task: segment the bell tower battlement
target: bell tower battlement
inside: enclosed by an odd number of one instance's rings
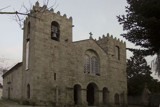
[[[52,38],[50,39],[60,42],[68,41],[66,42],[72,42],[72,17],[67,18],[66,14],[62,15],[61,15],[59,11],[56,14],[53,9],[54,8],[48,9],[46,5],[45,5],[41,7],[39,4],[39,2],[36,2],[35,6],[31,9],[29,14],[28,15],[28,16],[24,22],[24,33],[25,39],[27,38],[27,34],[26,33],[28,24],[30,21],[30,25],[34,28],[29,31],[33,32],[31,31],[36,32],[33,34],[31,33],[32,36],[37,36],[41,38]]]
[[[121,41],[115,37],[114,39],[113,36],[108,33],[107,34],[106,36],[104,35],[97,40],[95,40],[100,47],[110,56],[115,57],[115,58],[120,60],[121,58],[125,58],[126,53],[125,52],[126,47],[126,43],[121,40]]]
[[[32,68],[29,66],[33,66],[35,64],[31,64],[31,62],[34,63],[35,59],[37,59],[38,54],[45,54],[41,56],[43,56],[52,53],[49,51],[57,50],[57,47],[61,47],[69,43],[72,43],[72,17],[67,18],[66,14],[62,15],[61,15],[59,11],[56,14],[53,9],[48,9],[46,5],[42,6],[39,5],[39,2],[36,2],[36,3],[30,11],[30,12],[24,21],[23,36],[23,60],[25,67],[26,65],[25,69]],[[43,53],[41,52],[44,51]]]

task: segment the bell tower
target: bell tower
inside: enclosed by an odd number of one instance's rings
[[[59,45],[70,43],[72,42],[72,17],[67,18],[66,14],[65,14],[62,16],[59,11],[56,13],[54,13],[53,9],[48,10],[47,7],[47,6],[40,7],[38,2],[37,1],[34,7],[33,5],[33,9],[30,12],[28,16],[24,22],[24,29],[23,48],[23,61],[26,66],[25,68],[26,70],[28,69],[30,65],[30,57],[32,57],[34,56],[35,47],[39,46],[40,47],[43,43],[47,44]],[[42,46],[41,49],[43,48]],[[34,58],[31,58],[32,59]]]
[[[35,85],[33,84],[39,84],[40,80],[40,77],[42,82],[42,79],[45,85],[47,83],[45,78],[41,78],[41,75],[48,72],[56,72],[56,71],[52,69],[56,67],[53,66],[59,65],[58,62],[63,54],[63,50],[67,51],[67,47],[69,47],[72,42],[72,17],[68,18],[67,18],[66,14],[60,16],[60,12],[54,13],[53,9],[48,10],[46,6],[41,7],[37,1],[34,7],[33,5],[32,11],[31,9],[30,12],[24,22],[24,26],[23,31],[24,29],[23,36],[23,70],[22,74],[23,82],[22,80],[23,88],[22,86],[24,92],[22,92],[24,98],[27,98],[26,93],[28,84],[30,87],[29,93],[30,91],[32,95],[29,95],[31,99],[37,96],[38,95],[41,88],[34,87]]]
[[[33,18],[34,18],[35,22],[35,28],[37,29],[35,29],[38,34],[39,35],[34,35],[36,36],[42,38],[40,37],[47,38],[49,41],[49,39],[55,42],[62,42],[60,43],[67,42],[72,42],[72,17],[67,18],[66,14],[62,15],[60,15],[60,12],[54,13],[54,10],[52,9],[48,10],[47,7],[47,6],[40,7],[38,2],[36,2],[36,4],[30,12],[30,17]]]

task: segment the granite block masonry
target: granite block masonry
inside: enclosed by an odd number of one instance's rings
[[[126,44],[122,41],[119,40],[108,34],[103,36],[97,40],[93,40],[91,32],[89,39],[80,41],[72,42],[72,17],[68,18],[65,14],[61,16],[60,12],[55,13],[52,9],[48,10],[45,6],[41,7],[38,2],[37,2],[27,17],[24,22],[23,43],[23,62],[19,63],[9,70],[3,74],[3,99],[10,99],[18,101],[23,104],[25,103],[33,105],[51,105],[57,107],[85,107],[92,106],[101,107],[112,106],[117,107],[121,106],[123,107],[127,105],[127,91],[126,68]]]

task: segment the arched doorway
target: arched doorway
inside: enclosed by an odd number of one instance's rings
[[[98,95],[98,88],[96,84],[92,83],[90,83],[87,87],[87,98],[88,106],[91,106],[98,105],[98,98],[99,100]]]
[[[114,97],[115,99],[115,104],[118,105],[120,104],[119,98],[119,94],[117,92]]]
[[[108,98],[109,92],[107,88],[103,88],[103,103],[105,106],[108,102]]]
[[[74,88],[74,101],[75,105],[81,104],[81,86],[79,85],[75,85]]]

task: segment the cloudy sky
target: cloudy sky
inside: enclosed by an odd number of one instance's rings
[[[127,4],[125,0],[55,0],[50,0],[49,5],[49,7],[53,5],[55,5],[53,7],[55,12],[60,11],[61,15],[66,14],[68,18],[69,17],[72,16],[73,20],[73,25],[76,25],[73,29],[73,40],[75,41],[89,38],[89,32],[93,32],[93,38],[98,38],[98,37],[108,33],[112,34],[114,37],[123,38],[119,36],[123,31],[122,28],[119,24],[116,17],[118,15],[124,14],[125,10],[125,7]],[[22,55],[22,40],[23,32],[16,21],[12,19],[14,19],[14,15],[0,15],[0,57],[6,58],[11,61],[9,62],[14,62],[21,61]],[[30,4],[33,4],[37,1],[35,0],[0,0],[0,9],[7,7],[9,7],[1,11],[16,11],[14,10],[20,11],[18,10],[23,11],[23,5],[24,5],[29,8],[31,7]],[[42,5],[43,5],[44,0],[39,0],[41,6]]]
[[[126,0],[55,0],[50,0],[49,3],[49,7],[53,5],[53,7],[55,12],[60,11],[61,15],[66,14],[68,18],[69,17],[72,16],[73,20],[73,25],[75,26],[73,29],[73,40],[76,41],[86,39],[90,38],[89,37],[89,32],[93,32],[93,38],[97,38],[100,36],[101,38],[103,34],[105,35],[108,33],[112,34],[114,38],[115,37],[122,39],[120,40],[126,41],[125,39],[120,36],[120,34],[124,32],[121,25],[119,25],[118,21],[116,17],[116,16],[120,15],[125,14],[125,6],[127,6]],[[7,61],[1,62],[2,65],[2,63],[6,66],[11,66],[16,63],[20,61],[22,61],[22,44],[23,30],[22,30],[14,19],[14,15],[0,15],[0,58],[7,59]],[[6,8],[0,11],[13,11],[17,10],[18,11],[22,11],[24,10],[23,5],[24,5],[29,8],[30,8],[32,3],[33,4],[38,0],[0,0],[0,9],[4,8]],[[127,42],[127,47],[135,47],[131,43]],[[39,0],[41,6],[43,5],[44,1],[45,0]],[[128,58],[131,54],[127,52],[127,56]]]

